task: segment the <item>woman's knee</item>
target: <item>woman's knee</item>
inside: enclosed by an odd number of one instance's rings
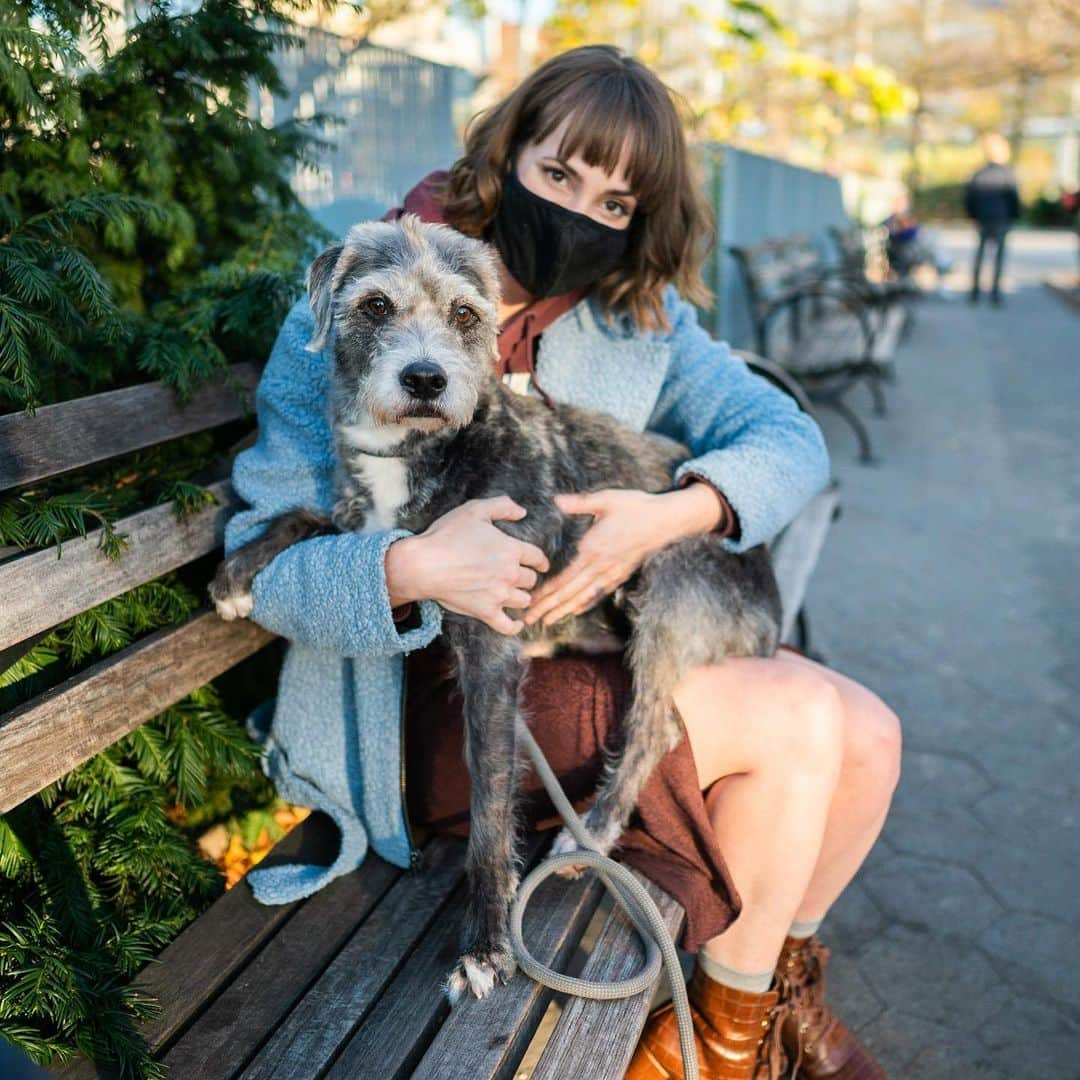
[[[778,743],[783,748],[786,762],[796,769],[834,776],[839,773],[844,753],[845,719],[842,697],[835,685],[813,672],[802,673],[784,689],[789,721],[778,734]]]
[[[729,772],[767,770],[775,773],[836,776],[844,754],[844,708],[839,689],[816,671],[766,660],[736,661],[694,671],[675,696],[684,718],[695,754],[731,759],[729,769],[719,759],[710,780]]]
[[[896,713],[871,691],[860,686],[860,693],[845,696],[845,768],[872,778],[873,786],[889,799],[892,795],[900,778],[902,749],[902,730],[900,721]]]

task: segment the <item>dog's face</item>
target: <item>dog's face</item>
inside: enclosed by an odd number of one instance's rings
[[[412,430],[430,431],[469,424],[484,387],[494,378],[499,284],[496,261],[486,245],[443,225],[426,224],[411,213],[394,222],[369,222],[354,226],[343,243],[330,247],[313,262],[308,274],[309,296],[316,326],[308,350],[319,351],[334,331],[336,409],[340,420],[354,428],[359,439],[384,448]]]

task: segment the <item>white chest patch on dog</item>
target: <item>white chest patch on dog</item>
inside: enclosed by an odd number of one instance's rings
[[[403,458],[364,455],[363,464],[363,475],[372,496],[373,504],[363,532],[384,531],[395,527],[399,510],[409,499],[408,476]]]

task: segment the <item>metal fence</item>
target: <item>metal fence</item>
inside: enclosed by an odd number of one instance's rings
[[[275,59],[289,92],[284,102],[263,94],[256,107],[263,123],[323,113],[342,117],[344,125],[324,130],[334,147],[322,156],[320,172],[300,172],[293,181],[302,200],[327,227],[341,236],[353,222],[379,216],[430,170],[449,167],[459,154],[458,121],[476,84],[472,76],[462,69],[431,62],[398,50],[360,43],[312,28],[305,32],[304,46],[279,53]],[[703,179],[717,216],[717,244],[704,276],[716,295],[715,308],[700,313],[703,325],[739,348],[752,345],[746,301],[735,263],[726,249],[793,233],[812,234],[827,257],[833,255],[827,227],[846,221],[838,178],[749,152],[709,143],[697,149]]]
[[[354,222],[378,217],[430,171],[448,168],[462,151],[457,134],[457,105],[471,97],[477,80],[462,68],[436,63],[398,50],[360,43],[310,27],[305,33],[302,47],[280,51],[274,58],[289,93],[283,101],[263,94],[258,103],[260,120],[268,124],[288,117],[309,118],[321,114],[337,119],[320,131],[332,147],[319,155],[319,171],[300,170],[291,180],[298,194],[317,219],[337,235],[343,235]]]
[[[702,324],[737,347],[752,347],[753,337],[744,290],[735,262],[727,250],[732,246],[752,245],[771,238],[798,233],[814,236],[828,262],[835,261],[835,252],[828,236],[828,227],[847,223],[839,178],[771,158],[712,143],[697,151],[705,183],[716,213],[717,225],[716,247],[706,269],[706,281],[717,297],[713,310],[700,312]]]

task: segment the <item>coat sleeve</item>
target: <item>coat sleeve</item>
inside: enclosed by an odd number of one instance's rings
[[[254,578],[252,620],[298,644],[348,655],[403,652],[427,645],[440,631],[440,610],[434,602],[422,601],[418,627],[400,631],[391,613],[384,567],[385,552],[392,542],[411,533],[397,530],[364,534],[348,533],[318,537],[299,542],[280,554]],[[291,509],[303,507],[329,514],[334,502],[334,453],[328,413],[329,351],[313,355],[304,348],[314,328],[306,300],[293,307],[282,328],[255,394],[259,427],[256,445],[236,456],[232,479],[235,491],[250,507],[234,515],[226,526],[225,547],[227,555],[259,535],[272,519]]]
[[[671,362],[648,428],[677,439],[690,448],[693,457],[678,468],[675,478],[677,485],[687,476],[702,477],[724,495],[739,521],[739,535],[722,540],[731,551],[744,551],[769,540],[784,528],[829,480],[829,457],[821,430],[790,396],[754,372],[723,343],[712,338],[698,323],[695,309],[670,288],[665,300],[671,323]]]

